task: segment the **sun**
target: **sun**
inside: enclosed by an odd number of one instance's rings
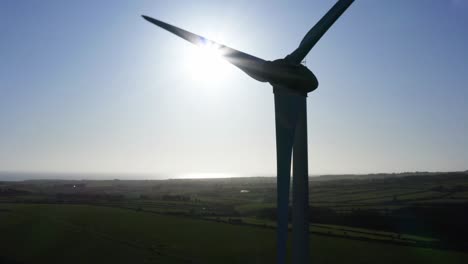
[[[233,70],[231,66],[223,57],[219,45],[215,43],[211,42],[207,42],[199,46],[195,46],[188,61],[186,62],[190,63],[189,71],[191,76],[194,81],[208,83],[217,83],[221,81],[226,79],[228,74]]]

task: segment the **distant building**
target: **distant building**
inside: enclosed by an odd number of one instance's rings
[[[86,187],[86,184],[84,183],[66,183],[68,184],[63,184],[62,187],[67,188],[81,189]]]

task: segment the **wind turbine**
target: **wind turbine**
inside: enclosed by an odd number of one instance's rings
[[[142,17],[148,21],[196,45],[216,47],[220,54],[229,62],[257,81],[268,82],[273,86],[275,110],[276,142],[277,158],[277,264],[286,263],[286,250],[288,230],[288,218],[291,165],[292,159],[293,187],[292,229],[293,259],[293,264],[308,263],[309,252],[308,189],[308,165],[306,99],[308,93],[314,91],[318,86],[318,81],[314,74],[305,66],[300,63],[325,33],[355,0],[339,0],[304,37],[297,49],[282,59],[267,61],[209,40],[203,37],[147,16]]]

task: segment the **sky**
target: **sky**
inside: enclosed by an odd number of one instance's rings
[[[198,48],[143,20],[141,14],[148,15],[267,60],[282,58],[294,50],[307,32],[335,2],[331,0],[299,1],[122,1],[1,0],[0,9],[0,171],[34,172],[111,173],[148,174],[152,177],[225,175],[232,176],[275,175],[276,166],[273,93],[269,84],[255,81],[227,62],[204,58]],[[468,168],[468,0],[395,0],[389,1],[357,0],[324,36],[307,57],[307,65],[319,79],[320,87],[308,96],[309,174],[330,174],[419,171],[456,171]]]

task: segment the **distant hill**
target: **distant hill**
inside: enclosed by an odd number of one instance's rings
[[[310,178],[311,181],[321,181],[340,180],[344,180],[359,179],[357,180],[374,179],[395,178],[413,176],[432,176],[455,175],[464,175],[468,176],[468,170],[464,171],[454,172],[413,172],[391,173],[387,173],[365,174],[352,174],[332,175],[334,174],[328,175],[322,175]]]

